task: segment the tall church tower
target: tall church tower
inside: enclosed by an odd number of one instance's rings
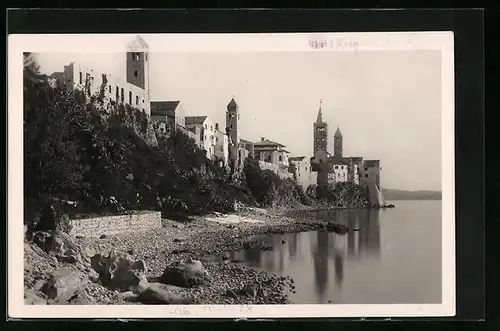
[[[316,122],[313,123],[314,133],[313,132],[314,144],[314,150],[313,152],[315,156],[318,151],[322,151],[327,152],[328,142],[328,126],[326,122],[323,122],[322,113],[322,101],[320,101],[320,106]]]
[[[226,128],[229,129],[229,134],[231,139],[234,144],[239,144],[240,140],[240,126],[239,122],[240,116],[239,111],[239,107],[234,98],[232,98],[230,102],[227,106],[226,117]]]
[[[343,144],[343,139],[342,134],[338,126],[337,129],[334,135],[334,157],[338,158],[342,158]]]
[[[145,41],[140,37],[138,36],[128,47],[128,51],[126,55],[126,78],[127,82],[136,86],[144,90],[144,97],[139,104],[139,108],[144,110],[149,116],[150,112],[150,81],[149,48]]]

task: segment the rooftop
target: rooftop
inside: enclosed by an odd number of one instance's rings
[[[279,143],[262,138],[261,141],[255,142],[255,146],[273,146],[286,147],[286,146]]]
[[[187,116],[189,117],[185,117],[185,123],[186,125],[199,124],[203,124],[203,123],[207,118],[209,116]]]
[[[298,156],[294,157],[289,157],[289,161],[302,161],[307,157],[303,156]]]
[[[173,116],[175,116],[175,108],[176,110],[178,106],[180,102],[181,101],[152,101],[150,102],[151,110],[151,115]]]

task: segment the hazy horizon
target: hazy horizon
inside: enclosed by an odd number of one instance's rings
[[[383,188],[409,190],[441,190],[441,55],[439,51],[418,50],[412,51],[340,52],[251,52],[233,53],[214,52],[170,53],[150,53],[150,82],[151,100],[181,100],[188,116],[207,115],[214,121],[224,125],[226,106],[234,95],[241,112],[241,138],[258,142],[261,136],[284,144],[293,156],[313,156],[313,123],[316,119],[319,107],[319,100],[323,99],[323,117],[329,126],[329,151],[333,153],[333,135],[338,125],[343,133],[344,156],[362,156],[366,159],[380,159],[382,168],[381,183]],[[38,57],[42,72],[49,74],[63,70],[63,66],[75,61],[98,71],[125,78],[125,57],[123,53],[101,54],[41,53]]]

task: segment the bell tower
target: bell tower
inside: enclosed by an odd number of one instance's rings
[[[338,126],[337,129],[334,135],[334,157],[342,158],[343,146],[343,139],[342,134]]]
[[[145,41],[139,36],[128,46],[128,50],[126,54],[126,77],[127,83],[134,85],[144,90],[144,97],[139,104],[139,108],[144,109],[148,115],[150,112],[150,81],[149,48]]]
[[[228,129],[231,140],[235,145],[239,144],[240,140],[240,127],[239,122],[240,116],[239,111],[239,107],[234,98],[234,96],[227,106],[226,117],[226,129]]]
[[[313,130],[314,128],[313,135],[314,140],[313,147],[314,147],[313,154],[314,156],[319,151],[327,152],[328,142],[328,127],[327,123],[323,121],[322,114],[322,101],[320,101],[320,105],[318,113],[316,122],[313,123]]]

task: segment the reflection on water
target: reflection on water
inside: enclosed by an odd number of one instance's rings
[[[295,280],[297,291],[291,298],[295,303],[347,303],[370,304],[399,303],[439,303],[441,299],[441,259],[440,202],[398,202],[397,208],[388,210],[327,210],[314,212],[314,217],[321,220],[347,224],[350,230],[344,235],[323,231],[313,231],[300,233],[266,236],[259,237],[273,247],[273,251],[263,251],[253,248],[234,253],[233,259],[243,260],[246,265],[283,275],[291,276]],[[430,225],[434,231],[428,231]]]

